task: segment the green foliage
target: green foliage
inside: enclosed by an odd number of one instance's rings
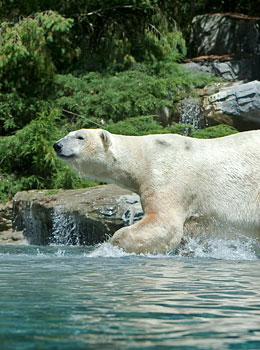
[[[38,11],[43,11],[50,10],[58,12],[65,17],[74,19],[73,35],[75,47],[81,47],[86,53],[84,56],[91,59],[94,64],[96,64],[93,53],[98,53],[96,57],[100,62],[108,57],[120,57],[120,51],[123,58],[122,49],[127,46],[132,56],[137,60],[145,54],[146,49],[153,46],[146,35],[148,31],[153,32],[160,40],[165,38],[166,34],[172,32],[178,25],[185,34],[189,33],[190,24],[193,17],[199,14],[222,12],[242,13],[251,16],[257,16],[260,10],[260,2],[251,0],[240,0],[236,1],[224,0],[220,1],[216,0],[198,0],[194,1],[186,0],[175,0],[174,2],[169,0],[144,0],[140,1],[134,0],[66,0],[62,1],[58,0],[28,0],[24,1],[4,0],[0,1],[0,21],[17,21],[23,16],[31,16]],[[112,53],[118,51],[118,56]],[[103,48],[103,55],[100,54]]]
[[[31,0],[24,2],[11,2],[10,0],[5,3],[0,2],[0,18],[3,21],[13,19],[17,22],[20,16],[33,16],[38,11],[44,11],[49,10],[58,12],[64,17],[74,19],[74,24],[72,28],[71,35],[75,49],[81,49],[82,54],[79,61],[81,69],[83,65],[85,67],[106,68],[108,63],[116,63],[122,65],[134,62],[138,62],[161,57],[173,50],[178,58],[186,52],[185,42],[182,37],[181,31],[177,31],[177,27],[174,19],[169,17],[166,11],[162,11],[160,2],[156,0],[141,0],[143,1],[129,0],[124,1],[118,0],[109,0],[104,1],[82,0],[62,1],[48,0]]]
[[[183,135],[189,134],[193,135],[194,129],[191,125],[185,124],[177,124],[166,127],[164,127],[158,122],[154,118],[151,114],[150,116],[143,116],[131,118],[115,123],[114,124],[111,120],[105,127],[106,130],[112,133],[126,135],[130,135],[139,136],[151,134],[160,134],[173,133]]]
[[[11,24],[5,22],[1,24],[0,59],[0,78],[2,82],[1,89],[12,91],[12,89],[22,90],[30,88],[32,83],[43,84],[49,83],[53,76],[57,66],[61,65],[65,62],[67,58],[71,59],[70,45],[67,35],[73,23],[72,19],[66,19],[56,13],[49,11],[49,12],[36,14],[33,18],[23,18],[19,23]]]
[[[110,121],[105,127],[105,129],[112,133],[126,135],[133,135],[138,136],[152,134],[164,134],[168,133],[177,134],[198,138],[205,138],[207,139],[221,137],[230,135],[239,132],[235,129],[227,125],[222,124],[204,129],[195,130],[193,126],[189,124],[177,124],[171,125],[164,127],[153,118],[155,117],[151,115],[149,116],[143,116],[139,117],[131,118],[121,121],[114,123]]]
[[[114,133],[134,135],[142,135],[160,133],[172,133],[187,134],[197,137],[216,137],[236,132],[225,126],[221,126],[195,131],[191,125],[178,124],[164,128],[156,120],[157,113],[163,105],[174,111],[176,102],[188,94],[193,94],[196,87],[202,87],[211,82],[213,78],[206,74],[188,73],[177,63],[187,53],[185,42],[176,22],[184,23],[191,14],[208,6],[204,0],[193,2],[176,2],[174,7],[170,1],[146,0],[69,0],[30,0],[26,1],[0,0],[0,169],[0,201],[5,201],[13,196],[17,191],[30,189],[77,188],[94,184],[81,179],[63,163],[58,159],[52,148],[53,143],[70,131],[83,127],[93,127],[104,122],[104,128]],[[63,109],[83,115],[81,117],[65,113]],[[224,5],[219,5],[214,1],[215,7]]]
[[[11,174],[0,173],[0,203],[4,203],[11,199],[17,192],[21,190],[21,188],[19,185],[16,180],[18,180],[16,178],[13,174],[9,175]]]
[[[59,189],[52,189],[50,190],[46,190],[48,191],[44,192],[44,196],[49,196],[58,194],[60,191]]]
[[[237,133],[238,131],[234,128],[230,126],[222,124],[216,126],[214,126],[199,130],[194,131],[192,135],[193,137],[205,139],[221,137],[226,136]]]
[[[10,1],[5,4],[1,2],[2,12],[0,55],[0,135],[8,135],[21,128],[31,121],[39,111],[48,108],[55,73],[74,68],[80,70],[93,67],[97,70],[109,66],[108,70],[113,72],[131,67],[138,61],[154,62],[158,59],[162,60],[170,55],[173,62],[186,53],[185,41],[175,25],[164,16],[161,17],[157,1],[146,1],[138,2],[131,0],[123,4],[119,1],[107,2],[95,1],[66,1],[59,5],[54,1],[41,1],[33,0],[23,4]],[[122,92],[116,95],[117,81],[121,84],[129,79],[129,83],[125,88],[125,95],[129,89],[136,89],[136,96],[142,88],[141,83],[136,87],[134,83],[143,78],[140,71],[138,78],[135,68],[133,72],[120,77],[108,77],[114,88],[98,96],[92,96],[89,112],[94,108],[97,113],[97,118],[105,118],[103,113],[107,115],[115,112],[114,120],[120,120],[120,113],[130,113],[132,103]],[[157,97],[153,98],[153,90],[163,88],[163,102],[167,103],[166,91],[161,82],[156,83],[144,75],[148,98],[143,93],[134,105],[132,115],[137,115],[151,113],[159,104]],[[108,88],[102,79],[92,79],[92,87],[90,91],[95,91],[95,83],[101,82],[100,90]],[[107,101],[110,97],[112,93],[113,107],[112,111]],[[127,100],[119,110],[115,105],[122,103],[122,99]],[[97,104],[104,102],[104,108],[98,111]],[[75,99],[80,98],[80,94],[78,90]],[[61,11],[63,16],[54,11]],[[142,105],[151,103],[150,107]],[[65,18],[70,15],[75,18]],[[72,76],[68,76],[72,83]],[[40,9],[45,12],[36,12]],[[25,14],[30,17],[21,17]],[[75,84],[80,82],[75,80]]]
[[[87,116],[92,116],[99,119],[103,119],[107,121],[111,119],[115,122],[126,118],[138,115],[154,113],[156,109],[163,105],[170,106],[171,104],[167,98],[168,96],[167,86],[163,80],[156,79],[143,72],[131,70],[122,72],[114,76],[108,76],[102,77],[97,74],[95,75],[91,73],[81,78],[77,78],[70,76],[60,76],[56,79],[59,86],[57,104],[59,106]],[[67,93],[67,96],[63,96],[64,89]]]
[[[84,116],[94,118],[95,121],[100,122],[100,120],[117,122],[129,118],[142,115],[153,115],[158,114],[158,110],[164,106],[174,110],[175,106],[175,102],[196,87],[204,86],[213,79],[207,74],[198,74],[193,76],[178,64],[166,61],[150,66],[143,64],[136,64],[131,69],[111,75],[92,72],[78,77],[70,75],[60,75],[56,76],[56,91],[54,103],[58,108],[62,108]]]
[[[25,18],[15,24],[5,22],[1,24],[0,59],[0,132],[5,133],[21,127],[30,121],[35,115],[37,108],[41,105],[40,96],[45,97],[47,92],[46,90],[50,88],[56,69],[71,61],[73,55],[71,49],[70,43],[67,35],[73,23],[72,19],[66,19],[56,13],[50,11],[43,13],[38,13],[32,18]]]
[[[12,196],[18,191],[22,190],[46,188],[77,188],[93,184],[78,178],[75,173],[71,170],[57,158],[52,146],[55,141],[63,136],[65,132],[59,126],[60,118],[60,114],[57,110],[53,110],[49,113],[40,113],[38,117],[14,135],[0,138],[0,155],[1,153],[0,166],[1,170],[0,175],[0,201],[4,201]]]
[[[164,129],[159,123],[154,120],[154,116],[143,116],[139,117],[129,118],[128,119],[114,123],[111,120],[107,125],[106,123],[105,129],[112,133],[126,135],[133,135],[137,136],[149,134],[154,134],[161,133],[165,130]]]

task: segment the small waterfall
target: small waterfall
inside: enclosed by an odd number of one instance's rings
[[[193,126],[195,130],[197,130],[203,128],[207,126],[207,122],[205,117],[203,114],[201,107],[201,103],[199,99],[197,98],[184,98],[178,105],[179,113],[180,111],[179,118],[179,123],[185,124],[189,124]],[[189,129],[187,127],[187,134],[189,133]]]
[[[52,231],[52,235],[50,238],[50,244],[59,245],[80,245],[80,230],[74,217],[71,216],[62,212],[62,208],[57,207],[52,214],[52,220],[53,224]]]
[[[38,220],[35,214],[40,212],[39,208],[33,201],[28,202],[23,202],[20,211],[24,214],[20,215],[15,215],[14,223],[14,230],[23,231],[24,236],[30,244],[44,244],[48,243],[46,242],[48,235],[48,224],[47,220]],[[42,235],[41,232],[46,233]]]

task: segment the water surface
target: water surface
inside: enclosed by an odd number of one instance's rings
[[[95,253],[93,247],[78,247],[56,246],[43,247],[31,246],[0,246],[0,338],[1,350],[60,349],[176,349],[180,350],[213,349],[260,349],[260,273],[259,244],[251,241],[241,241],[213,240],[204,245],[191,240],[182,250],[174,254],[153,256],[152,255],[140,256],[125,253],[105,243]]]

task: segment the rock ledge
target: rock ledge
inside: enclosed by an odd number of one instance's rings
[[[52,244],[69,244],[92,245],[104,241],[117,230],[125,225],[129,225],[138,220],[143,216],[139,196],[126,190],[120,188],[114,185],[104,185],[91,188],[74,190],[42,191],[26,191],[17,193],[13,200],[13,211],[14,215],[13,228],[16,231],[23,231],[23,234],[30,244],[39,244],[43,245]]]

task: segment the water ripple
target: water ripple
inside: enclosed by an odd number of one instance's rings
[[[255,250],[250,250],[231,259],[228,253],[223,259],[223,250],[234,249],[234,242],[222,242],[222,248],[214,244],[205,246],[198,257],[197,242],[188,241],[186,245],[177,252],[166,255],[142,255],[128,254],[106,243],[98,247],[79,247],[57,246],[45,247],[27,246],[23,247],[7,246],[0,247],[0,336],[1,350],[68,349],[82,349],[98,350],[102,349],[121,350],[143,349],[148,350],[174,349],[183,350],[225,350],[260,349],[260,296],[259,292],[260,278],[259,259]],[[220,248],[218,258],[215,251],[211,255],[212,246]],[[245,240],[245,249],[254,245]],[[241,249],[242,240],[237,247]]]

